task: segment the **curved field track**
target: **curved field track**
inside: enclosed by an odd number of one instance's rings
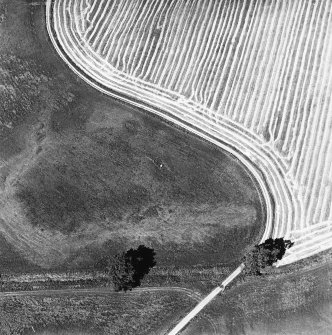
[[[280,264],[287,264],[332,247],[332,142],[331,138],[332,116],[331,96],[332,92],[332,1],[295,0],[291,1],[272,0],[268,1],[193,0],[189,1],[163,0],[48,0],[47,7],[48,30],[53,43],[59,53],[76,73],[103,92],[121,97],[161,115],[193,131],[237,155],[256,177],[262,188],[268,213],[265,233],[262,238],[282,236],[293,239],[296,243]]]

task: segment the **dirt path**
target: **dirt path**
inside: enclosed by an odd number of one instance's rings
[[[225,290],[225,287],[231,283],[242,271],[244,267],[244,264],[242,264],[225,279],[220,286],[216,287],[213,291],[202,300],[198,303],[199,304],[179,322],[168,334],[169,335],[176,335],[198,314],[220,293]]]

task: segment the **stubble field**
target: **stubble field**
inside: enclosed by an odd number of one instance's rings
[[[236,155],[257,178],[266,207],[265,229],[262,241],[271,236],[291,238],[296,244],[278,265],[286,265],[328,249],[332,246],[331,217],[332,190],[331,177],[332,152],[331,129],[332,120],[331,105],[332,78],[331,71],[332,51],[330,42],[332,30],[331,1],[294,0],[246,1],[213,1],[137,0],[133,1],[117,0],[110,1],[48,0],[47,5],[47,24],[52,43],[61,57],[73,71],[95,88],[109,95],[116,95],[140,105],[206,138]]]

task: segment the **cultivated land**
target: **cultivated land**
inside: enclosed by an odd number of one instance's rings
[[[183,313],[187,313],[203,296],[187,289],[173,287],[176,280],[179,285],[208,290],[229,272],[233,262],[237,262],[246,246],[258,240],[265,213],[256,181],[234,157],[203,141],[137,109],[124,105],[104,96],[78,80],[62,62],[48,41],[43,4],[9,0],[0,2],[1,104],[1,196],[0,284],[2,292],[10,289],[41,290],[37,292],[0,293],[0,334],[99,334],[162,333]],[[142,242],[154,247],[157,253],[158,266],[143,284],[146,288],[127,295],[113,294],[111,287],[78,291],[82,280],[91,279],[91,273],[78,272],[66,276],[58,270],[71,270],[89,267],[104,254],[118,252]],[[209,316],[203,316],[206,331],[215,327]],[[47,269],[54,271],[49,276],[42,274]],[[49,288],[66,287],[53,293]],[[169,285],[164,288],[150,288],[156,285]]]
[[[0,259],[1,289],[6,290],[8,282],[16,282],[19,288],[36,289],[40,291],[0,293],[0,334],[68,334],[164,334],[234,268],[229,262],[237,262],[244,250],[239,249],[258,240],[263,223],[267,221],[257,183],[264,182],[264,175],[254,170],[257,181],[231,156],[204,141],[140,110],[119,103],[95,91],[72,74],[53,50],[46,30],[44,1],[0,0],[0,180],[1,216]],[[283,267],[270,276],[256,281],[238,282],[210,305],[183,333],[196,335],[243,334],[331,334],[331,266],[327,265],[308,271],[285,275],[285,271],[294,272],[300,264]],[[125,295],[113,293],[111,287],[80,290],[80,279],[93,278],[91,271],[64,274],[57,270],[83,269],[107,252],[117,252],[121,249],[114,243],[119,233],[107,245],[103,242],[111,236],[110,219],[125,236],[134,236],[126,224],[137,232],[146,232],[140,225],[147,223],[149,238],[145,235],[139,237],[158,249],[159,264],[143,282],[144,288]],[[169,215],[175,185],[181,185],[182,192],[175,197],[187,211],[174,211],[183,224],[182,229],[177,221],[169,221],[180,231],[192,221],[200,235],[207,226],[211,229],[198,244],[188,244],[182,259],[174,246],[163,239],[157,243],[149,237],[162,237],[153,229],[151,212],[168,223],[162,210],[140,211],[144,206],[154,206],[152,197],[141,204],[127,198],[133,178],[126,164],[133,159],[143,164],[134,168],[136,175],[135,183],[149,185],[146,189],[161,202],[164,198]],[[125,192],[106,193],[112,181],[127,187]],[[105,209],[105,194],[109,196],[121,219]],[[41,290],[55,285],[49,278],[62,281],[65,287],[59,291]],[[331,259],[331,254],[327,252],[315,257],[320,262]],[[177,179],[170,178],[169,168],[176,172]],[[179,236],[194,241],[194,234]],[[50,277],[41,273],[46,269],[52,270]],[[116,177],[109,171],[111,167],[117,172]],[[192,182],[200,194],[193,192]],[[214,234],[220,228],[223,235]],[[124,225],[127,212],[130,218]],[[193,200],[200,210],[191,205]],[[213,224],[217,214],[218,224]],[[157,221],[158,230],[163,225]]]
[[[279,265],[291,263],[332,247],[331,213],[332,191],[332,145],[331,136],[332,114],[331,98],[332,84],[332,50],[330,41],[332,36],[332,1],[279,1],[187,1],[57,0],[47,2],[48,29],[56,49],[76,73],[103,92],[131,97],[132,102],[146,107],[207,138],[218,145],[222,143],[250,169],[260,185],[267,209],[266,228],[261,240],[269,236],[290,238],[296,243]]]
[[[265,212],[257,183],[236,158],[208,143],[136,108],[129,107],[99,93],[75,77],[56,54],[47,34],[43,2],[24,2],[17,0],[0,0],[0,100],[0,181],[0,255],[1,291],[16,290],[40,290],[35,292],[0,293],[0,334],[129,334],[161,334],[184,313],[188,312],[203,295],[190,290],[172,286],[196,287],[206,290],[215,285],[231,270],[232,262],[238,262],[246,246],[258,240],[263,226]],[[147,287],[126,295],[113,293],[110,284],[105,288],[91,288],[87,291],[78,291],[82,280],[89,282],[89,287],[97,284],[91,272],[78,271],[90,266],[106,253],[114,253],[142,243],[156,248],[158,266],[142,285]],[[205,330],[215,329],[209,316],[202,316],[205,321]],[[65,287],[54,293],[48,289]],[[50,276],[44,275],[44,271],[52,271]],[[72,271],[65,276],[62,270]]]
[[[257,183],[236,158],[212,145],[149,114],[104,96],[76,78],[57,55],[47,36],[44,7],[3,3],[4,19],[1,25],[1,98],[2,102],[0,152],[1,161],[0,228],[2,236],[0,264],[2,273],[10,271],[18,272],[42,269],[80,269],[90,267],[106,253],[116,253],[143,244],[155,248],[158,266],[228,265],[239,260],[246,246],[258,240],[265,220],[265,211]],[[22,29],[23,22],[29,23],[30,30]],[[21,48],[23,41],[29,45]]]

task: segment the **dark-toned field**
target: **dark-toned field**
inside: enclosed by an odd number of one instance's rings
[[[131,335],[142,334],[159,334],[160,325],[167,323],[181,311],[191,309],[195,304],[195,300],[180,292],[170,292],[134,292],[123,295],[118,293],[110,292],[106,294],[84,294],[50,295],[0,298],[0,335],[19,334],[29,335],[36,334],[69,334],[73,335],[78,334],[90,335],[103,334],[115,335],[122,334]]]
[[[158,265],[188,266],[200,264],[210,265],[234,263],[241,257],[246,246],[258,240],[264,225],[264,211],[255,182],[235,158],[212,145],[148,113],[101,94],[82,82],[63,64],[49,41],[45,25],[45,7],[43,2],[1,1],[0,11],[2,12],[0,58],[1,79],[0,98],[3,104],[0,116],[0,164],[0,230],[2,237],[0,267],[8,271],[27,271],[35,266],[46,269],[73,269],[89,267],[105,253],[114,253],[144,244],[155,249]]]

